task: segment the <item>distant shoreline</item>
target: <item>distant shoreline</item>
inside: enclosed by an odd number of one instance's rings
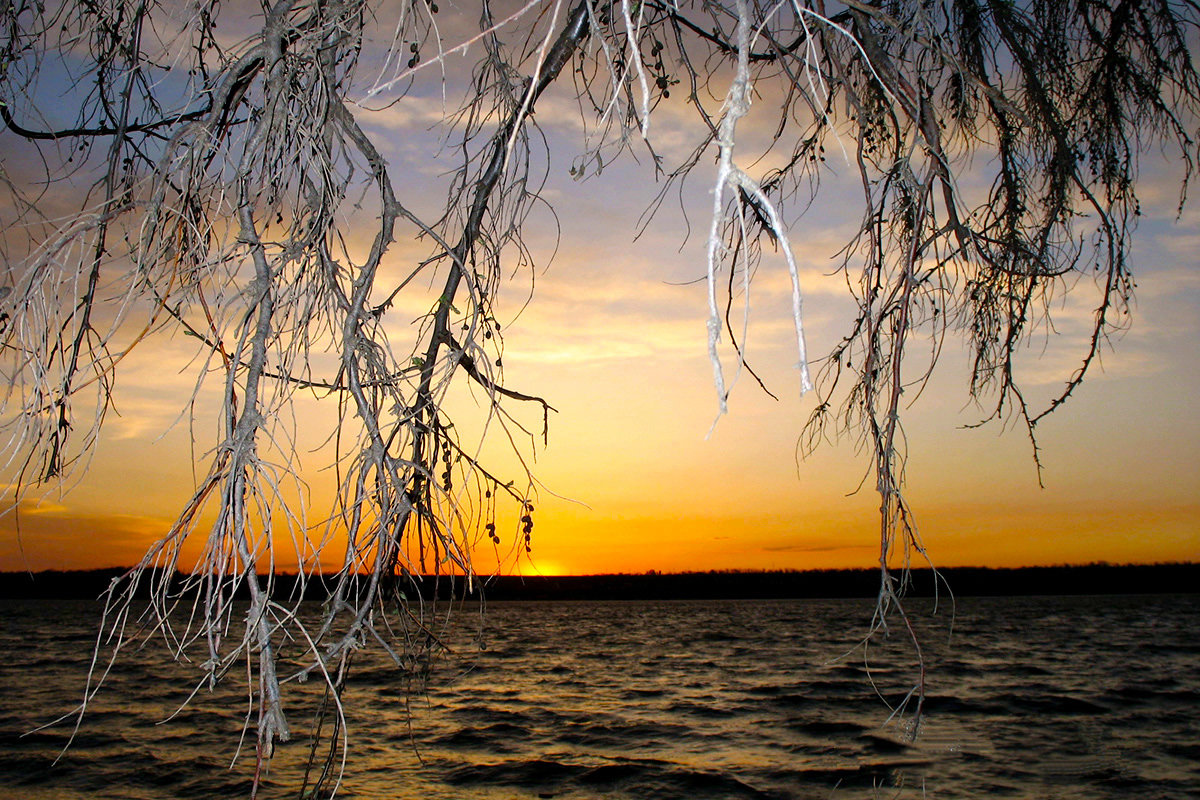
[[[490,601],[732,599],[869,598],[879,594],[879,573],[872,568],[804,571],[726,571],[565,576],[495,576],[475,582],[483,585],[483,596]],[[944,595],[948,588],[956,596],[1071,595],[1178,593],[1196,593],[1200,584],[1200,563],[1176,563],[1145,565],[1097,565],[1008,568],[952,567],[939,570],[935,589]],[[82,571],[0,572],[0,599],[84,599],[100,597],[114,578],[126,573],[127,567]],[[419,584],[426,596],[462,596],[467,586],[461,578],[421,577]],[[934,575],[927,569],[912,569],[910,596],[931,596],[935,591]],[[287,595],[295,584],[295,575],[278,575],[275,583]],[[308,599],[321,600],[325,595],[324,585],[312,582],[307,593]]]

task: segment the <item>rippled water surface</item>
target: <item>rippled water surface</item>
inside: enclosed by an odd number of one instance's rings
[[[426,689],[410,695],[386,666],[361,658],[350,686],[350,753],[340,797],[436,800],[727,798],[1184,798],[1200,796],[1200,596],[982,599],[959,599],[951,635],[947,610],[921,620],[929,670],[927,714],[918,740],[910,742],[883,702],[902,699],[914,676],[911,650],[900,641],[863,651],[854,645],[871,613],[865,601],[726,601],[491,604],[481,625],[478,613],[460,611],[453,656],[438,664]],[[128,653],[85,718],[71,749],[52,767],[72,724],[20,735],[68,710],[80,693],[93,642],[96,608],[88,603],[6,601],[0,606],[0,797],[58,800],[85,798],[218,798],[245,796],[253,760],[244,756],[233,766],[246,705],[234,685],[214,697],[202,691],[188,708],[164,722],[190,694],[194,672],[150,654]],[[280,748],[263,797],[287,797],[310,745],[303,736]],[[298,734],[306,728],[305,702],[299,699],[289,712]]]

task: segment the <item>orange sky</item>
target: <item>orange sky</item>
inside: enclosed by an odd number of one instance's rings
[[[505,370],[509,385],[545,396],[555,406],[548,447],[538,446],[533,471],[539,481],[533,561],[513,562],[511,530],[498,554],[486,547],[475,554],[478,570],[557,574],[725,569],[857,567],[877,563],[877,498],[862,477],[868,463],[852,442],[831,443],[797,466],[796,441],[813,400],[799,400],[787,326],[765,326],[751,343],[751,357],[781,402],[772,401],[747,380],[736,388],[729,412],[706,439],[717,409],[705,347],[702,299],[696,290],[664,284],[691,269],[696,243],[679,253],[666,245],[677,234],[665,232],[655,241],[611,246],[621,257],[569,239],[539,283],[534,301],[506,332]],[[1147,221],[1141,246],[1138,319],[1072,401],[1041,426],[1045,489],[1040,489],[1024,431],[996,425],[964,430],[981,415],[965,401],[962,353],[947,350],[944,372],[907,415],[909,495],[935,565],[1011,565],[1188,560],[1200,553],[1200,434],[1193,400],[1200,385],[1193,349],[1200,329],[1200,292],[1191,255],[1196,215],[1190,211],[1181,223]],[[193,485],[186,424],[176,424],[191,378],[163,367],[191,355],[190,339],[149,346],[123,364],[117,408],[89,473],[68,493],[28,502],[20,517],[24,554],[18,551],[11,514],[0,520],[0,569],[82,568],[132,563],[168,525]],[[826,290],[810,275],[807,304],[810,341],[818,354],[840,329],[845,303],[832,278]],[[1069,362],[1052,341],[1048,353],[1030,363],[1054,362],[1034,387],[1046,394],[1059,385]],[[319,454],[307,458],[305,474],[318,500],[329,495]],[[773,295],[764,285],[760,312],[769,324]]]
[[[549,217],[533,222],[531,238],[540,261],[533,302],[522,311],[530,277],[519,276],[497,305],[505,330],[505,376],[508,386],[545,397],[554,407],[548,448],[538,444],[532,470],[539,482],[532,562],[512,551],[516,522],[510,519],[501,548],[476,550],[477,570],[557,574],[725,569],[869,567],[877,563],[877,504],[865,458],[852,441],[830,443],[797,465],[796,441],[814,401],[800,398],[783,262],[767,260],[756,284],[748,355],[780,401],[765,396],[747,376],[735,388],[729,411],[708,435],[718,408],[706,349],[703,287],[681,284],[703,274],[704,245],[695,231],[709,197],[697,181],[690,239],[679,211],[668,208],[636,243],[636,223],[655,191],[639,165],[620,164],[580,184],[565,174],[579,145],[573,123],[550,102],[537,113],[557,151],[547,193],[563,230],[555,254]],[[1133,259],[1140,286],[1135,320],[1073,398],[1040,427],[1045,488],[1041,490],[1023,429],[996,424],[964,430],[982,416],[966,399],[965,354],[955,343],[946,347],[940,374],[907,415],[909,498],[935,565],[1013,566],[1065,563],[1194,560],[1200,555],[1200,373],[1195,356],[1200,335],[1200,206],[1174,218],[1178,173],[1168,164],[1147,169],[1144,210]],[[0,517],[0,570],[97,567],[132,564],[168,525],[190,492],[194,459],[186,422],[178,422],[193,380],[183,370],[196,342],[179,337],[149,342],[120,366],[116,408],[89,471],[69,492],[30,493],[19,514]],[[810,352],[818,358],[843,334],[850,310],[842,278],[827,275],[859,212],[833,164],[822,203],[792,231],[801,265]],[[1086,307],[1061,309],[1056,332],[1031,341],[1024,363],[1026,387],[1033,397],[1050,398],[1070,374],[1090,316]],[[443,166],[430,163],[426,113],[384,113],[374,127],[390,161],[436,177]],[[319,450],[303,462],[317,520],[332,483]],[[675,132],[668,117],[657,131],[669,142]],[[11,136],[0,132],[0,154],[12,152]],[[404,246],[397,246],[395,272],[403,272]],[[669,161],[688,148],[661,146]],[[210,446],[201,428],[197,452]]]

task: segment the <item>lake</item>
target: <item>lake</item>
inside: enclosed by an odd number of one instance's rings
[[[916,742],[906,737],[908,718],[888,722],[889,704],[902,698],[916,676],[911,648],[900,634],[864,650],[858,643],[870,619],[871,601],[837,600],[494,603],[456,611],[452,654],[437,662],[425,687],[410,688],[383,662],[362,656],[347,691],[349,752],[339,797],[402,800],[484,800],[684,798],[688,800],[886,798],[1182,798],[1200,795],[1200,595],[1073,597],[966,598],[919,617],[928,666],[926,714]],[[235,761],[247,698],[235,681],[171,716],[194,689],[195,668],[164,661],[157,647],[126,654],[83,721],[72,747],[52,766],[72,730],[70,722],[34,734],[20,735],[70,710],[80,697],[96,629],[96,604],[76,601],[1,601],[0,608],[0,797],[42,800],[245,797],[253,769],[252,742]],[[308,750],[305,699],[288,708],[297,741],[280,746],[260,798],[291,797]]]

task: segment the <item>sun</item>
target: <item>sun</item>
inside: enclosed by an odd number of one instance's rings
[[[535,554],[531,554],[527,561],[522,565],[524,574],[536,576],[560,576],[569,574],[567,569],[562,566],[559,562],[549,559],[539,557]]]

